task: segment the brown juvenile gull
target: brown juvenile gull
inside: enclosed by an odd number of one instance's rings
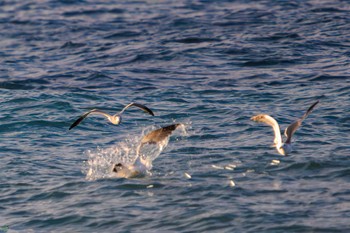
[[[121,116],[124,111],[128,108],[132,106],[138,107],[139,108],[153,116],[154,116],[154,113],[147,107],[141,104],[136,103],[132,102],[124,107],[120,112],[115,114],[116,115],[110,115],[104,112],[97,109],[93,109],[87,112],[82,115],[70,126],[69,130],[70,130],[81,123],[88,115],[92,114],[96,114],[105,116],[112,124],[117,125],[121,123]]]
[[[304,119],[311,113],[313,109],[319,102],[320,101],[316,101],[315,103],[311,105],[304,115],[299,119],[290,124],[290,125],[286,128],[284,133],[287,138],[285,142],[283,143],[280,131],[280,128],[276,120],[270,116],[265,114],[260,114],[252,117],[251,120],[258,122],[262,122],[266,124],[271,126],[273,128],[275,136],[274,141],[274,145],[279,153],[282,155],[286,155],[290,153],[292,150],[292,137],[295,132],[301,125]]]
[[[152,161],[147,160],[144,156],[140,155],[140,151],[143,146],[147,144],[157,144],[160,148],[163,142],[171,135],[173,131],[177,129],[179,126],[183,126],[183,124],[175,124],[167,126],[154,130],[142,137],[141,141],[136,151],[136,155],[137,157],[134,164],[128,165],[123,165],[122,163],[114,164],[112,167],[112,172],[116,173],[116,177],[128,178],[135,177],[147,173],[152,167]]]

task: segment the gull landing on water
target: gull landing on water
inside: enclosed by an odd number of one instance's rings
[[[280,129],[280,128],[276,120],[270,116],[265,114],[260,114],[252,117],[251,120],[258,122],[262,122],[266,124],[271,126],[273,128],[275,136],[274,141],[274,145],[279,153],[282,155],[286,155],[290,153],[292,150],[292,142],[291,144],[292,137],[295,132],[301,125],[303,120],[311,113],[313,109],[319,102],[320,101],[316,101],[315,103],[311,105],[304,115],[299,119],[295,121],[286,128],[284,133],[287,138],[285,142],[283,144]]]
[[[70,126],[69,130],[70,130],[81,123],[88,115],[93,114],[97,114],[105,116],[112,124],[116,125],[120,124],[121,120],[121,116],[124,111],[128,108],[132,106],[138,107],[139,108],[153,116],[154,116],[154,113],[147,107],[143,105],[137,103],[133,103],[133,102],[124,107],[120,112],[115,114],[116,115],[110,115],[104,112],[97,109],[93,109],[87,112],[82,115]]]
[[[135,177],[146,174],[152,167],[152,161],[150,161],[146,158],[140,154],[141,149],[144,145],[149,144],[157,144],[157,146],[162,147],[163,142],[168,139],[168,138],[172,133],[176,129],[181,126],[184,127],[184,124],[174,124],[172,125],[166,126],[152,131],[144,136],[136,150],[136,154],[137,158],[134,164],[128,165],[123,165],[122,163],[114,164],[112,168],[112,172],[115,173],[116,177],[123,178],[128,178]]]

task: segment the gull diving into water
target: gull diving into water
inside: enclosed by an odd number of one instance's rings
[[[70,126],[69,130],[70,130],[81,123],[88,115],[92,114],[96,114],[105,116],[112,124],[117,125],[121,123],[121,116],[124,111],[128,108],[132,106],[138,107],[139,108],[153,116],[154,116],[154,113],[147,107],[141,104],[136,103],[132,102],[124,107],[120,112],[115,114],[116,115],[110,115],[104,112],[97,109],[93,109],[87,112],[82,115]]]
[[[283,143],[280,131],[280,128],[276,120],[270,116],[265,114],[260,114],[252,117],[251,120],[258,122],[262,122],[272,127],[274,131],[275,136],[274,141],[274,145],[279,153],[282,155],[286,155],[290,153],[292,150],[292,137],[295,132],[301,125],[304,119],[311,113],[313,109],[319,102],[320,101],[316,101],[315,103],[311,105],[304,115],[299,119],[295,121],[286,128],[284,133],[287,138],[285,142]]]
[[[167,126],[154,130],[142,137],[141,141],[136,150],[136,155],[137,157],[134,164],[128,165],[123,165],[122,163],[114,164],[112,167],[112,172],[115,173],[116,177],[123,178],[129,178],[138,176],[147,173],[152,167],[152,161],[150,161],[142,155],[140,153],[142,147],[147,144],[156,144],[161,150],[164,145],[164,143],[172,133],[175,130],[180,126],[185,126],[182,124],[175,124]]]

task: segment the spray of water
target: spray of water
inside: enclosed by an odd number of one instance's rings
[[[141,138],[151,131],[157,128],[155,127],[149,127],[143,129],[142,134],[137,136],[129,136],[123,141],[118,143],[114,146],[107,148],[101,148],[99,147],[95,150],[89,150],[85,152],[88,159],[84,162],[83,166],[82,171],[86,176],[86,180],[94,180],[106,178],[114,178],[116,173],[112,172],[114,165],[120,163],[126,166],[133,165],[140,155],[145,160],[147,164],[146,168],[148,171],[152,169],[152,163],[161,153],[167,146],[169,141],[169,137],[167,137],[163,140],[155,144],[147,144],[143,146],[139,151],[139,155],[138,155],[137,150],[140,143]],[[187,134],[185,125],[181,125],[177,131],[181,133],[182,136],[186,136]]]

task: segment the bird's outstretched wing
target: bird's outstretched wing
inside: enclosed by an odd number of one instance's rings
[[[141,140],[141,141],[137,149],[137,155],[141,154],[140,153],[140,151],[143,145],[148,144],[155,144],[160,143],[164,140],[169,136],[171,135],[173,131],[177,129],[177,127],[178,127],[184,124],[174,124],[172,125],[166,126],[152,131],[144,136]]]
[[[303,120],[311,113],[314,108],[319,102],[320,101],[316,101],[316,102],[309,107],[309,108],[301,118],[295,121],[286,128],[284,133],[287,138],[286,143],[291,143],[291,141],[292,137],[295,132],[301,125]]]
[[[167,137],[172,134],[172,133],[177,127],[181,125],[182,124],[174,124],[172,125],[166,126],[150,132],[142,138],[141,142],[142,146],[144,144],[150,143],[149,144],[157,143],[164,140]]]
[[[261,122],[266,124],[272,127],[274,131],[275,136],[274,140],[274,144],[276,145],[280,145],[282,144],[282,140],[280,130],[280,128],[276,120],[272,117],[268,115],[264,114],[261,114],[254,116],[250,119],[257,122]]]
[[[133,102],[129,104],[124,107],[119,113],[120,116],[127,108],[128,108],[132,106],[135,106],[139,108],[153,116],[154,116],[154,113],[147,107],[141,104],[135,103]]]
[[[111,116],[108,114],[102,111],[95,109],[93,109],[89,111],[80,116],[70,127],[69,130],[70,130],[80,124],[88,115],[93,113],[94,114],[99,114],[105,116],[109,120]]]

